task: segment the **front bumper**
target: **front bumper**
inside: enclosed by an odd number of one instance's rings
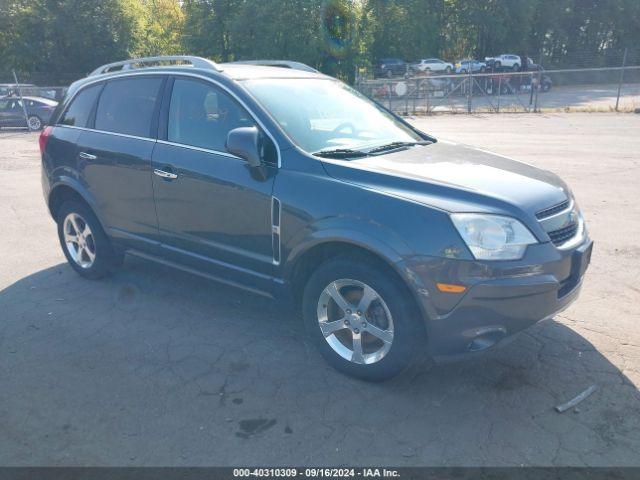
[[[569,306],[578,297],[584,274],[589,263],[593,243],[586,235],[582,242],[571,250],[560,250],[550,243],[534,245],[529,247],[523,259],[517,261],[493,262],[469,261],[444,258],[417,257],[401,262],[400,266],[418,299],[425,318],[429,344],[429,352],[437,360],[447,360],[481,351],[505,342],[509,337],[535,323],[552,317]],[[443,293],[437,289],[435,282],[463,285],[468,288],[461,294]]]

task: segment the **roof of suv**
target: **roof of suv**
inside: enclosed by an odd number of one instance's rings
[[[266,78],[294,78],[298,79],[311,78],[321,78],[328,79],[332,78],[321,73],[293,68],[282,68],[282,66],[268,66],[251,64],[229,63],[217,64],[206,59],[198,57],[180,56],[166,56],[164,57],[151,57],[127,60],[101,66],[86,77],[78,80],[69,87],[68,94],[72,96],[76,90],[88,83],[131,75],[159,72],[164,73],[178,73],[188,72],[214,78],[222,76],[233,81]],[[161,65],[169,61],[178,61],[182,64]],[[145,65],[142,67],[131,68],[136,65]]]
[[[218,65],[223,69],[221,73],[235,80],[253,79],[262,78],[326,78],[326,75],[319,72],[312,72],[289,68],[283,68],[279,66],[270,66],[234,63],[223,63]]]

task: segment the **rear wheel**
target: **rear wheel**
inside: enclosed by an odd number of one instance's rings
[[[66,258],[73,269],[82,276],[89,279],[98,279],[110,275],[123,261],[123,254],[114,249],[94,214],[88,206],[79,201],[71,200],[63,203],[58,212],[58,232],[60,243]]]
[[[395,376],[407,367],[417,355],[420,349],[426,347],[424,329],[411,297],[391,272],[370,259],[341,256],[324,262],[312,275],[305,288],[303,302],[304,319],[308,333],[326,360],[339,371],[368,381],[382,381]]]

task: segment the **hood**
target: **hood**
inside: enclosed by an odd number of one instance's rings
[[[493,153],[450,142],[439,141],[431,145],[417,146],[387,154],[350,160],[323,160],[328,174],[340,180],[379,190],[451,212],[472,212],[509,213],[519,210],[532,214],[566,200],[570,194],[567,185],[555,174]]]

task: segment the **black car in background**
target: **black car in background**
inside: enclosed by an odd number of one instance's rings
[[[0,128],[7,127],[29,127],[30,130],[41,130],[44,125],[48,123],[53,112],[58,104],[58,102],[47,98],[37,97],[5,97],[0,99]],[[26,109],[26,120],[25,117],[25,107]]]
[[[394,76],[400,76],[404,75],[407,71],[408,65],[404,60],[396,58],[385,58],[379,60],[374,67],[374,77],[376,78],[385,77],[390,78]]]

